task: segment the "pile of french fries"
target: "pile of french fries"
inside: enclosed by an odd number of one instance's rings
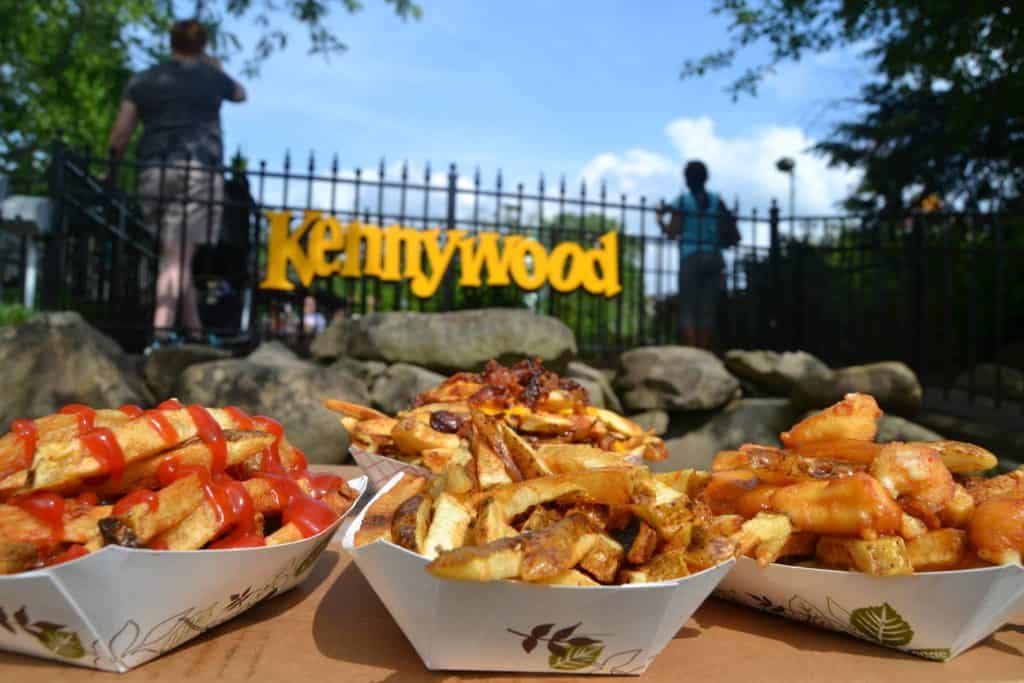
[[[421,466],[437,474],[447,472],[452,477],[451,466],[462,468],[484,488],[544,474],[531,468],[530,459],[519,456],[523,445],[535,450],[570,444],[589,445],[616,459],[615,464],[638,460],[659,461],[668,456],[663,441],[615,412],[589,405],[583,387],[544,369],[538,361],[524,361],[510,368],[491,361],[482,374],[459,373],[418,397],[415,406],[392,417],[363,406],[335,400],[326,401],[327,407],[340,413],[354,447]],[[500,438],[473,438],[476,433],[482,430],[500,430]],[[502,443],[507,440],[513,444],[509,449],[489,447],[489,443]]]
[[[809,417],[780,435],[782,448],[748,444],[735,451],[723,451],[714,458],[711,478],[698,497],[710,507],[720,530],[747,528],[758,542],[743,554],[752,554],[762,566],[775,561],[829,569],[853,570],[877,576],[903,575],[931,571],[965,569],[1020,561],[1024,545],[1024,470],[989,478],[978,475],[997,466],[997,457],[981,447],[959,441],[876,444],[877,423],[882,414],[873,397],[862,394],[849,394],[840,403]]]
[[[710,475],[691,470],[654,474],[639,462],[667,457],[664,442],[618,414],[588,405],[583,389],[529,361],[508,369],[492,361],[483,374],[458,374],[419,396],[413,408],[393,418],[367,408],[332,400],[326,405],[340,412],[355,446],[424,466],[433,476],[405,475],[372,503],[354,537],[357,546],[384,539],[432,559],[427,569],[439,577],[480,581],[511,579],[562,585],[587,586],[672,580],[731,559],[737,542],[720,536],[708,509],[694,497]]]
[[[0,438],[0,574],[9,574],[69,561],[110,544],[151,549],[186,550],[264,546],[301,540],[331,525],[358,496],[340,477],[309,473],[303,453],[289,443],[278,423],[268,418],[250,417],[235,407],[220,409],[186,406],[172,400],[149,412],[133,406],[105,410],[74,404],[51,416],[15,421],[11,432]]]

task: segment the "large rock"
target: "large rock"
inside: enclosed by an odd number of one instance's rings
[[[271,340],[260,344],[255,350],[251,352],[247,358],[253,364],[272,366],[302,364],[306,363],[295,352],[290,349],[283,343],[277,340]]]
[[[653,431],[655,435],[662,436],[668,432],[670,421],[669,415],[665,412],[660,410],[651,410],[629,416],[629,419],[637,424],[646,431]]]
[[[623,370],[616,383],[625,406],[631,411],[658,409],[670,411],[694,411],[715,409],[723,405],[737,394],[739,382],[712,353],[697,348],[680,346],[651,346],[633,349],[622,354],[621,363]]]
[[[574,380],[586,389],[591,403],[596,406],[609,409],[621,414],[623,410],[623,406],[614,391],[612,385],[604,371],[594,368],[579,361],[570,361],[564,375]]]
[[[346,356],[342,356],[334,360],[331,364],[331,366],[358,378],[368,386],[372,385],[373,381],[388,368],[388,364],[378,361],[363,361]]]
[[[907,442],[912,441],[935,441],[944,439],[940,434],[924,426],[894,415],[883,415],[878,424],[878,432],[875,440],[880,443],[895,441]]]
[[[153,398],[132,361],[115,342],[86,323],[79,314],[72,312],[43,313],[20,325],[0,327],[0,383],[4,388],[5,399],[0,403],[0,426],[5,430],[13,419],[33,418],[53,413],[68,403],[82,403],[97,407],[115,407],[128,403],[146,406],[153,403]]]
[[[753,443],[779,446],[778,433],[786,430],[800,418],[787,399],[775,398],[744,398],[732,402],[723,410],[715,414],[701,427],[682,436],[666,440],[670,458],[658,463],[653,463],[652,468],[662,472],[684,468],[710,469],[713,458],[721,450],[735,449],[745,443]]]
[[[425,313],[403,312],[369,314],[356,319],[348,318],[334,322],[311,342],[311,354],[318,359],[330,359],[346,355],[361,359],[413,364],[447,373],[480,369],[492,358],[507,364],[525,358],[539,358],[553,370],[561,372],[576,353],[576,344],[572,331],[559,320],[520,309],[482,309],[443,313]]]
[[[271,416],[283,424],[289,439],[305,452],[311,463],[336,464],[347,459],[348,437],[337,416],[323,407],[322,400],[328,397],[369,405],[369,394],[364,384],[350,375],[339,370],[322,367],[309,363],[262,364],[243,359],[210,362],[192,366],[185,371],[179,387],[181,401],[215,406],[236,405],[251,414]]]
[[[848,393],[859,392],[874,395],[883,411],[906,415],[912,415],[920,408],[923,394],[921,386],[915,373],[904,362],[888,361],[858,366],[852,366],[840,369],[827,376],[808,378],[795,387],[792,398],[797,407],[803,409],[823,408],[839,401]]]
[[[398,363],[387,368],[374,379],[371,389],[371,398],[375,407],[390,415],[394,415],[400,411],[412,407],[418,394],[433,388],[445,380],[445,376],[420,367],[402,363]]]
[[[231,357],[231,353],[226,350],[198,344],[182,344],[161,347],[153,350],[145,357],[143,368],[143,376],[156,401],[166,400],[176,395],[179,379],[186,369],[192,365],[218,360],[223,360]]]
[[[761,350],[730,350],[725,355],[724,363],[729,371],[740,379],[749,382],[759,389],[772,395],[788,397],[795,386],[814,378],[826,377],[831,374],[830,367],[813,355],[803,351],[785,352],[781,353]]]
[[[1017,400],[1024,398],[1024,372],[1012,368],[989,363],[980,363],[973,368],[958,375],[954,382],[955,388],[995,398],[998,386],[1002,399]]]

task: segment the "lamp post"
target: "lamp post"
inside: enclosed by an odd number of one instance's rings
[[[790,157],[782,157],[776,163],[776,169],[789,175],[789,206],[791,237],[795,232],[795,171],[796,163],[794,159]]]

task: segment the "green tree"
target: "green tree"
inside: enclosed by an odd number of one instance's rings
[[[968,3],[944,0],[715,0],[712,12],[728,17],[731,46],[685,63],[682,77],[702,76],[715,70],[733,67],[742,50],[756,44],[768,44],[768,59],[742,69],[726,88],[735,97],[756,94],[759,84],[781,64],[837,48],[866,46],[861,56],[871,64],[876,78],[844,105],[855,116],[837,125],[818,148],[833,164],[864,169],[864,181],[852,197],[857,208],[907,209],[923,194],[934,193],[958,207],[1020,206],[1024,170],[1024,115],[1020,106],[1024,96],[1024,9],[1013,3]]]
[[[326,58],[341,53],[347,48],[328,26],[333,10],[356,12],[363,6],[358,0],[280,0],[275,3],[250,0],[201,0],[175,3],[171,0],[0,0],[0,125],[0,172],[15,176],[37,177],[46,163],[48,143],[60,132],[71,147],[99,155],[103,153],[120,94],[133,69],[167,55],[167,29],[175,17],[196,15],[210,28],[213,52],[225,60],[242,59],[242,71],[248,75],[256,76],[262,63],[289,44],[289,35],[274,26],[288,15],[307,28],[309,54]],[[385,0],[401,19],[419,19],[422,10],[410,0]],[[254,22],[262,31],[252,44],[244,45],[234,30],[242,20]]]

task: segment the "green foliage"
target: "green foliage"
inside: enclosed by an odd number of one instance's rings
[[[715,0],[712,12],[729,18],[730,47],[684,63],[682,77],[696,77],[734,66],[741,51],[755,44],[767,43],[769,56],[764,62],[744,69],[726,88],[732,96],[755,95],[761,82],[781,64],[837,48],[868,45],[862,56],[872,64],[876,78],[844,107],[856,115],[835,127],[827,140],[816,148],[836,164],[864,169],[864,181],[853,195],[850,208],[884,208],[893,212],[917,205],[921,197],[934,193],[947,203],[967,208],[987,207],[997,200],[1003,209],[1021,207],[1024,160],[1024,118],[1019,114],[1024,82],[1019,75],[1024,65],[1024,39],[1020,7],[1005,3],[964,3],[951,0],[781,0],[770,2],[747,0]]]
[[[344,51],[345,46],[328,28],[333,9],[356,13],[363,5],[356,0],[282,0],[272,3],[261,0],[205,0],[177,3],[167,0],[0,0],[0,125],[0,172],[14,176],[37,177],[45,167],[50,142],[59,134],[74,149],[105,156],[107,138],[123,88],[133,69],[167,55],[168,29],[173,19],[197,13],[211,33],[211,52],[226,60],[241,55],[243,74],[255,76],[263,62],[288,45],[288,34],[274,27],[287,15],[307,28],[310,54],[326,58]],[[243,45],[232,27],[243,20],[254,22],[263,31],[252,45]],[[419,19],[423,11],[410,0],[385,0],[401,19]]]
[[[29,320],[34,314],[33,312],[19,304],[0,304],[0,326],[18,325]]]

